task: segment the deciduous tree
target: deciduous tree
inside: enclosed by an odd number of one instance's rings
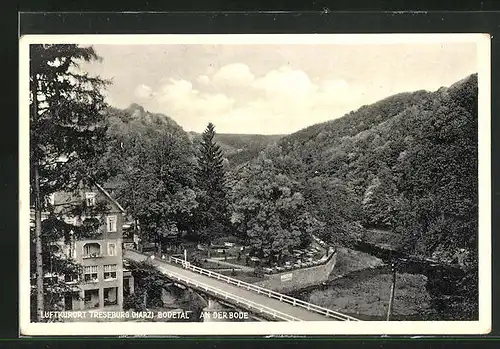
[[[256,162],[243,171],[240,181],[233,187],[234,208],[235,208],[232,220],[242,235],[246,237],[247,242],[258,256],[268,259],[270,263],[278,261],[284,257],[290,255],[293,249],[303,247],[311,241],[311,235],[320,227],[320,223],[308,212],[305,199],[298,190],[299,184],[277,170],[269,155],[280,151],[274,147],[270,147],[260,155]]]

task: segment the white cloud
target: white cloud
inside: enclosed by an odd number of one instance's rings
[[[145,99],[151,97],[153,92],[151,87],[147,85],[143,84],[141,84],[135,88],[134,95],[134,96],[139,98],[140,99]]]
[[[161,98],[168,100],[174,100],[178,99],[181,100],[189,97],[193,95],[197,95],[199,92],[193,89],[192,83],[186,80],[169,79],[169,81],[160,87],[159,91],[154,93]]]
[[[259,78],[254,82],[253,87],[264,90],[270,97],[280,97],[289,96],[293,98],[302,98],[313,92],[317,89],[316,85],[312,83],[308,75],[303,70],[293,70],[286,66],[284,66],[277,70],[272,70],[263,77]]]
[[[330,79],[321,81],[318,89],[314,95],[312,102],[314,106],[319,107],[330,108],[349,105],[349,106],[353,106],[360,102],[361,97],[365,93],[360,88],[351,85],[344,80],[340,79]]]
[[[323,79],[311,78],[305,71],[284,67],[272,70],[266,74],[255,79],[251,85],[253,92],[257,92],[257,96],[250,101],[230,110],[219,118],[213,121],[221,132],[232,132],[236,127],[246,133],[262,133],[263,128],[269,133],[280,133],[293,132],[305,127],[341,116],[359,106],[364,90],[349,85],[347,81],[340,79]]]
[[[182,79],[162,79],[162,85],[154,91],[143,84],[139,91],[145,95],[149,94],[156,103],[152,108],[171,116],[188,130],[202,131],[209,121],[215,124],[219,133],[290,133],[313,124],[339,117],[350,111],[359,107],[364,96],[364,90],[355,86],[351,86],[347,81],[333,77],[328,79],[311,77],[303,70],[284,67],[272,70],[261,76],[255,77],[247,65],[240,63],[234,63],[222,67],[211,75],[200,75],[196,78],[200,90],[195,89],[190,81]],[[207,85],[214,85],[216,89],[212,89]]]
[[[169,79],[169,81],[161,86],[158,90],[153,92],[154,98],[157,103],[157,108],[169,115],[184,118],[199,117],[206,114],[212,114],[223,113],[232,107],[234,100],[221,93],[212,94],[208,93],[203,93],[193,88],[192,83],[186,80]]]
[[[246,64],[240,63],[232,63],[222,67],[212,75],[212,80],[216,85],[223,86],[225,85],[230,86],[247,86],[251,84],[255,78],[250,69]]]
[[[208,85],[210,82],[210,78],[206,75],[200,75],[197,79],[198,82],[203,85]]]

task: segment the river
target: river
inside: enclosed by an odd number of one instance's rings
[[[392,264],[396,269],[397,278],[393,313],[390,320],[400,321],[454,320],[456,308],[455,301],[460,301],[461,297],[456,292],[456,283],[463,275],[463,271],[455,266],[441,265],[433,261],[421,260],[378,247],[371,249],[366,244],[359,249],[364,253],[368,253],[383,260],[383,265],[353,271],[341,276],[333,277],[327,282],[321,285],[308,287],[295,291],[291,295],[297,298],[330,308],[364,320],[386,320],[386,316],[392,278]]]

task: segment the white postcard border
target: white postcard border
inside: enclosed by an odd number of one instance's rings
[[[19,95],[19,266],[19,297],[20,335],[30,336],[115,335],[141,336],[150,335],[156,336],[195,335],[378,335],[386,334],[401,335],[478,334],[490,333],[491,329],[491,140],[491,90],[490,34],[323,34],[203,35],[148,35],[27,35],[20,38]],[[30,304],[29,180],[29,44],[40,43],[114,44],[141,45],[164,44],[234,44],[241,45],[264,44],[306,44],[311,45],[334,44],[347,44],[358,45],[408,43],[433,43],[471,42],[477,43],[479,102],[478,126],[479,180],[479,321],[389,321],[335,322],[330,321],[308,322],[248,322],[244,323],[228,322],[194,323],[96,322],[90,323],[30,323]]]

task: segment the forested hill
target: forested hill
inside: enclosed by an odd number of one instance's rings
[[[128,108],[124,109],[110,108],[107,114],[107,120],[109,124],[111,132],[115,135],[121,131],[126,135],[132,132],[154,127],[161,129],[166,129],[177,134],[182,134],[186,136],[188,135],[172,118],[160,113],[152,113],[146,110],[141,106],[133,102]]]
[[[138,185],[139,172],[148,173],[145,169],[150,163],[159,161],[169,154],[160,154],[161,147],[165,147],[164,151],[173,153],[168,160],[170,164],[169,168],[175,166],[178,161],[178,167],[185,166],[185,162],[194,166],[194,149],[188,133],[170,117],[160,113],[151,113],[138,104],[133,103],[126,109],[111,108],[107,109],[106,118],[108,126],[107,133],[108,152],[103,156],[101,161],[102,165],[109,169],[109,181],[105,184],[109,189],[114,188],[125,206],[131,205],[130,198],[125,198],[124,194],[129,192]],[[181,155],[185,158],[181,161],[177,160]],[[193,171],[189,169],[188,173]]]
[[[221,148],[225,157],[229,160],[229,165],[233,168],[246,162],[254,158],[269,145],[274,143],[283,137],[283,135],[270,135],[248,134],[231,134],[217,133],[214,139]],[[201,134],[190,132],[189,134],[192,136],[195,143],[200,140]]]
[[[217,133],[214,138],[218,145],[220,146],[225,158],[229,161],[229,167],[234,168],[251,160],[258,156],[261,151],[271,144],[276,142],[284,136],[282,135],[269,135],[247,134]],[[195,144],[200,140],[201,134],[194,132],[189,132]]]
[[[379,230],[388,232],[394,248],[426,257],[432,257],[451,262],[461,254],[473,265],[477,260],[477,75],[473,74],[447,88],[442,88],[434,92],[420,91],[395,95],[368,106],[364,106],[338,119],[312,126],[280,139],[277,146],[269,148],[259,156],[273,162],[275,172],[286,175],[297,183],[297,190],[301,192],[309,203],[309,211],[325,224],[320,233],[332,240],[350,240],[369,237]],[[262,166],[258,157],[250,167]]]

